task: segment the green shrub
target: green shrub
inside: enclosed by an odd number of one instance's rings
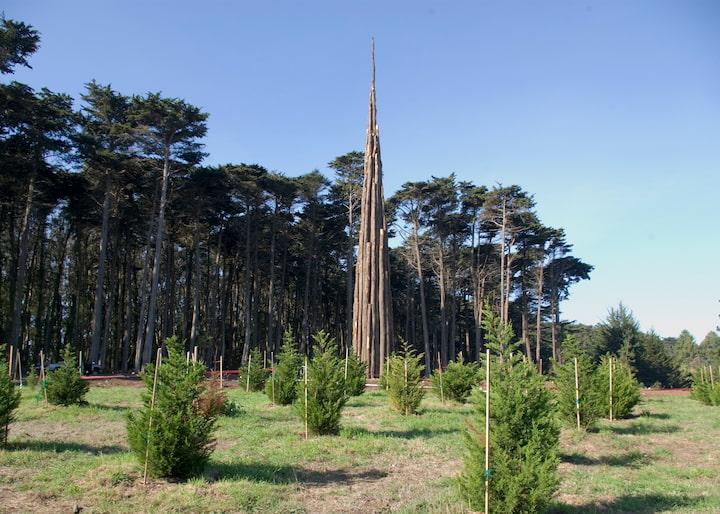
[[[485,470],[485,396],[479,390],[473,395],[474,411],[465,434],[466,448],[463,471],[459,479],[459,487],[462,495],[473,510],[482,510],[484,505],[485,478],[489,476],[490,513],[538,513],[546,510],[559,484],[557,473],[558,460],[559,429],[556,423],[551,393],[546,389],[543,379],[532,363],[524,362],[518,343],[512,343],[512,330],[490,311],[484,314],[483,325],[488,336],[489,346],[494,352],[490,366],[490,470]]]
[[[613,418],[620,419],[628,417],[640,400],[640,387],[630,367],[624,360],[612,357],[613,367]],[[603,356],[595,374],[595,389],[598,396],[597,400],[598,406],[603,416],[609,417],[610,400],[609,387],[609,374],[610,354]]]
[[[691,392],[691,397],[707,405],[713,406],[720,406],[720,377],[715,377],[711,380],[709,371],[708,373],[706,367],[701,371],[699,370],[693,373],[693,382]]]
[[[19,406],[21,397],[20,391],[16,390],[15,386],[10,377],[8,369],[8,364],[5,358],[5,345],[0,345],[0,446],[6,446],[10,424],[14,419],[14,411]]]
[[[401,351],[389,357],[384,380],[384,384],[387,389],[390,403],[393,408],[403,415],[416,414],[425,393],[422,384],[422,377],[424,369],[422,362],[424,356],[415,352],[405,341],[401,341]]]
[[[352,349],[348,352],[346,390],[348,396],[359,396],[364,393],[366,381],[366,371],[367,367],[365,363],[361,361]]]
[[[274,376],[267,380],[265,387],[266,394],[270,400],[280,405],[290,405],[296,399],[297,385],[302,369],[302,356],[297,352],[291,329],[288,328],[284,333],[283,338],[283,345],[281,351],[275,358],[274,366],[275,370]]]
[[[63,361],[61,366],[56,370],[48,374],[45,386],[47,395],[48,402],[52,404],[66,406],[74,404],[83,405],[85,402],[84,398],[89,388],[89,384],[83,380],[79,371],[77,362],[69,345],[64,348],[62,356]]]
[[[478,363],[472,362],[465,363],[461,353],[458,360],[449,362],[445,370],[441,372],[436,369],[431,376],[431,381],[434,393],[440,398],[453,400],[461,403],[465,403],[469,397],[473,388],[479,384],[481,379]]]
[[[142,375],[146,388],[143,398],[143,408],[129,414],[127,424],[129,444],[140,465],[144,466],[147,451],[148,476],[185,478],[201,473],[213,449],[214,441],[212,437],[215,427],[216,416],[203,413],[200,409],[200,400],[204,393],[206,385],[204,380],[205,366],[200,363],[186,362],[182,345],[175,337],[165,340],[168,354],[157,371],[157,381],[154,407],[151,407],[155,365],[148,365]]]
[[[319,435],[339,434],[341,414],[348,398],[344,378],[344,362],[337,355],[337,346],[335,340],[328,335],[325,331],[321,330],[312,337],[316,344],[314,355],[308,365],[307,388],[307,416],[308,428],[311,433]],[[302,379],[297,385],[297,394],[296,409],[301,418],[305,420],[306,413],[305,396],[305,383]]]
[[[563,364],[553,363],[554,382],[556,390],[556,400],[559,417],[566,426],[577,427],[575,367],[574,358],[578,359],[578,373],[580,426],[586,428],[591,427],[597,419],[603,415],[601,408],[602,403],[595,385],[595,370],[591,360],[585,354],[570,358]]]
[[[249,362],[248,364],[244,365],[239,375],[239,380],[240,386],[253,392],[262,391],[265,387],[266,380],[269,376],[269,371],[264,368],[264,362],[259,350],[256,348],[251,351]]]

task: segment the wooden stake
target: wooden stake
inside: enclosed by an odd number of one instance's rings
[[[609,363],[610,369],[610,421],[614,420],[613,419],[612,406],[612,377],[613,359],[614,358],[610,357],[610,365]]]
[[[711,366],[709,367],[710,375],[710,379],[711,387],[714,387],[714,376],[713,367]],[[21,375],[21,379],[22,381],[22,377]]]
[[[189,365],[190,361],[190,353],[188,350],[186,353],[186,364]]]
[[[408,370],[407,359],[407,355],[405,355],[404,362],[404,380],[405,390],[407,390],[408,380]],[[409,407],[410,406],[406,405],[406,410],[405,414],[408,415],[409,413]]]
[[[197,363],[198,347],[196,346],[194,346],[193,353],[193,362],[196,363]]]
[[[264,350],[263,353],[263,369],[266,369],[267,367],[267,350]]]
[[[219,367],[220,369],[220,389],[223,389],[223,357],[221,354],[220,359]]]
[[[576,356],[574,359],[575,375],[575,390],[576,406],[577,430],[581,430],[580,404],[579,385],[578,361]]]
[[[308,440],[308,361],[307,356],[305,356],[304,373],[304,392],[305,414],[305,439]]]
[[[489,436],[490,426],[490,350],[486,349],[486,364],[485,405],[486,409],[485,418],[485,506],[485,514],[489,514],[489,491],[490,469],[489,462],[490,450],[489,446],[490,442]]]
[[[11,381],[13,380],[14,372],[13,366],[14,356],[13,348],[11,347],[10,351],[9,356],[8,370],[10,377],[9,377]]]
[[[444,399],[443,378],[443,374],[442,370],[441,357],[439,351],[437,355],[438,361],[438,368],[440,387],[441,402],[444,404]]]
[[[252,353],[250,353],[248,357],[248,364],[246,382],[246,392],[249,392],[250,378],[250,371],[251,365]]]
[[[19,388],[22,389],[23,387],[23,378],[22,371],[21,358],[19,348],[17,351],[17,364],[19,379]]]
[[[47,393],[45,385],[45,377],[44,358],[44,354],[42,350],[41,349],[40,356],[41,363],[40,374],[40,378],[44,395],[45,403],[47,404],[48,402],[47,397]]]
[[[345,354],[344,373],[344,377],[345,381],[347,381],[348,375],[348,367],[349,353],[349,349],[347,346],[345,349]]]
[[[275,375],[274,356],[274,352],[271,352],[271,379],[272,399],[272,403],[275,404]]]
[[[146,447],[144,467],[143,482],[144,486],[147,482],[148,463],[149,453],[150,438],[152,427],[153,415],[156,391],[158,372],[161,362],[161,348],[157,349],[152,393],[151,398],[150,414],[149,419],[148,432],[146,440]]]
[[[79,354],[79,359],[78,363],[79,369],[80,374],[83,375],[83,366],[82,355],[82,351],[80,351]]]

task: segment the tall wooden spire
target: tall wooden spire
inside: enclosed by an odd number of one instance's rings
[[[375,82],[375,50],[373,39],[372,50],[372,74],[369,103],[369,118],[366,139],[364,162],[364,174],[354,296],[352,337],[354,350],[367,365],[369,377],[378,377],[383,368],[383,364],[391,349],[391,342],[393,338],[392,308],[390,288],[387,227],[384,212],[384,195],[382,181],[382,168],[377,120]]]

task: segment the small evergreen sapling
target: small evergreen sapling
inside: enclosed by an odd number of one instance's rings
[[[484,313],[483,325],[487,335],[488,345],[494,352],[490,369],[490,469],[485,470],[485,406],[484,395],[478,394],[472,397],[475,408],[465,436],[467,450],[464,459],[464,469],[459,479],[460,492],[473,510],[480,510],[484,508],[485,480],[489,477],[490,512],[511,514],[538,513],[546,510],[559,484],[557,472],[558,463],[559,429],[556,423],[551,393],[545,388],[544,380],[532,363],[524,362],[518,343],[512,343],[512,330],[491,312]]]
[[[325,331],[321,330],[312,337],[316,344],[315,352],[308,366],[307,389],[307,422],[309,431],[314,434],[321,435],[331,435],[339,433],[342,411],[348,399],[344,377],[344,362],[337,355],[337,346],[335,340],[328,335]],[[305,394],[305,381],[297,383],[297,396],[296,409],[303,421],[306,415]]]
[[[298,381],[302,370],[302,359],[296,348],[291,329],[288,328],[283,335],[283,345],[280,353],[275,358],[274,368],[275,366],[274,378],[271,376],[266,382],[265,391],[269,399],[273,401],[273,388],[274,390],[274,400],[276,404],[283,405],[291,405],[296,398]]]
[[[194,476],[202,471],[214,446],[213,434],[216,420],[215,413],[201,411],[200,404],[206,386],[204,378],[205,367],[202,363],[186,362],[182,344],[173,336],[165,341],[169,356],[162,361],[158,370],[154,408],[151,407],[155,365],[148,365],[143,374],[146,390],[143,396],[143,408],[129,414],[127,424],[129,444],[140,465],[144,466],[147,454],[148,476],[183,478]]]
[[[239,379],[241,387],[244,387],[254,392],[264,390],[266,381],[269,376],[268,370],[264,368],[263,358],[258,348],[251,350],[251,353],[249,363],[245,365],[241,371]]]
[[[431,381],[434,393],[441,398],[441,379],[442,381],[442,397],[461,403],[465,403],[468,399],[471,393],[473,388],[479,384],[481,379],[479,366],[474,362],[465,362],[461,353],[458,360],[449,362],[446,368],[441,374],[440,370],[435,370],[431,377]]]
[[[425,392],[422,386],[422,377],[425,366],[421,363],[424,358],[423,354],[417,354],[407,342],[401,340],[401,349],[399,353],[390,356],[383,382],[387,389],[390,403],[395,410],[404,415],[416,414]]]
[[[579,406],[581,427],[587,428],[592,426],[597,419],[602,416],[601,403],[595,384],[595,369],[589,357],[578,350],[573,337],[569,335],[562,344],[564,364],[553,363],[554,382],[556,389],[556,398],[558,414],[564,425],[576,427],[577,423],[575,368],[575,357],[578,363]]]
[[[10,423],[14,420],[14,410],[20,405],[21,393],[16,388],[10,377],[8,370],[8,364],[5,358],[5,345],[0,345],[0,446],[5,446],[7,443]]]
[[[612,396],[613,408],[613,418],[620,419],[628,417],[641,398],[639,385],[629,364],[625,361],[612,356],[613,376],[613,392]],[[598,396],[598,404],[603,416],[609,417],[610,407],[609,369],[611,354],[603,356],[595,374],[595,389]]]
[[[67,406],[75,404],[81,405],[86,403],[84,398],[89,389],[89,384],[83,380],[79,371],[77,362],[73,353],[69,345],[66,345],[62,353],[63,360],[62,365],[55,371],[48,373],[45,386],[48,402],[55,405],[60,405]]]
[[[362,362],[352,349],[349,349],[347,356],[347,367],[346,390],[348,396],[359,396],[364,393],[366,381],[366,364]],[[342,364],[345,365],[344,359]]]

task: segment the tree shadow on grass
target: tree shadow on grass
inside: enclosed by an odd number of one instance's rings
[[[461,429],[459,428],[443,428],[437,429],[419,428],[404,430],[383,430],[371,431],[361,427],[353,427],[345,429],[340,433],[347,437],[351,437],[360,435],[385,437],[407,439],[425,438],[425,439],[437,437],[448,434],[458,433]]]
[[[129,406],[107,405],[102,404],[98,404],[88,403],[85,407],[99,410],[119,412],[124,412],[122,413],[128,412],[132,408]]]
[[[8,444],[7,450],[12,451],[30,450],[35,451],[60,453],[65,452],[89,453],[96,454],[112,454],[126,452],[128,449],[117,445],[94,445],[82,443],[62,441],[50,441],[30,440],[28,441],[13,441]]]
[[[679,431],[681,428],[677,425],[662,425],[658,426],[641,423],[623,426],[610,425],[606,429],[617,435],[645,435],[663,433],[674,433]]]
[[[357,470],[345,470],[339,469],[323,471],[298,468],[287,466],[279,466],[256,462],[238,462],[222,463],[212,463],[205,472],[205,477],[212,481],[223,479],[242,479],[251,481],[281,484],[297,483],[307,486],[319,486],[336,483],[350,485],[355,483],[368,482],[381,479],[387,476],[386,472],[377,469]]]
[[[653,459],[648,455],[635,451],[619,455],[606,455],[595,458],[586,456],[579,453],[560,453],[560,458],[562,462],[571,464],[588,466],[593,465],[602,465],[637,468],[651,463]]]
[[[547,511],[552,514],[604,513],[649,514],[681,508],[691,507],[699,505],[703,500],[702,498],[693,498],[686,496],[674,496],[658,494],[648,494],[644,495],[623,495],[611,500],[595,502],[579,505],[570,505],[556,504]]]

